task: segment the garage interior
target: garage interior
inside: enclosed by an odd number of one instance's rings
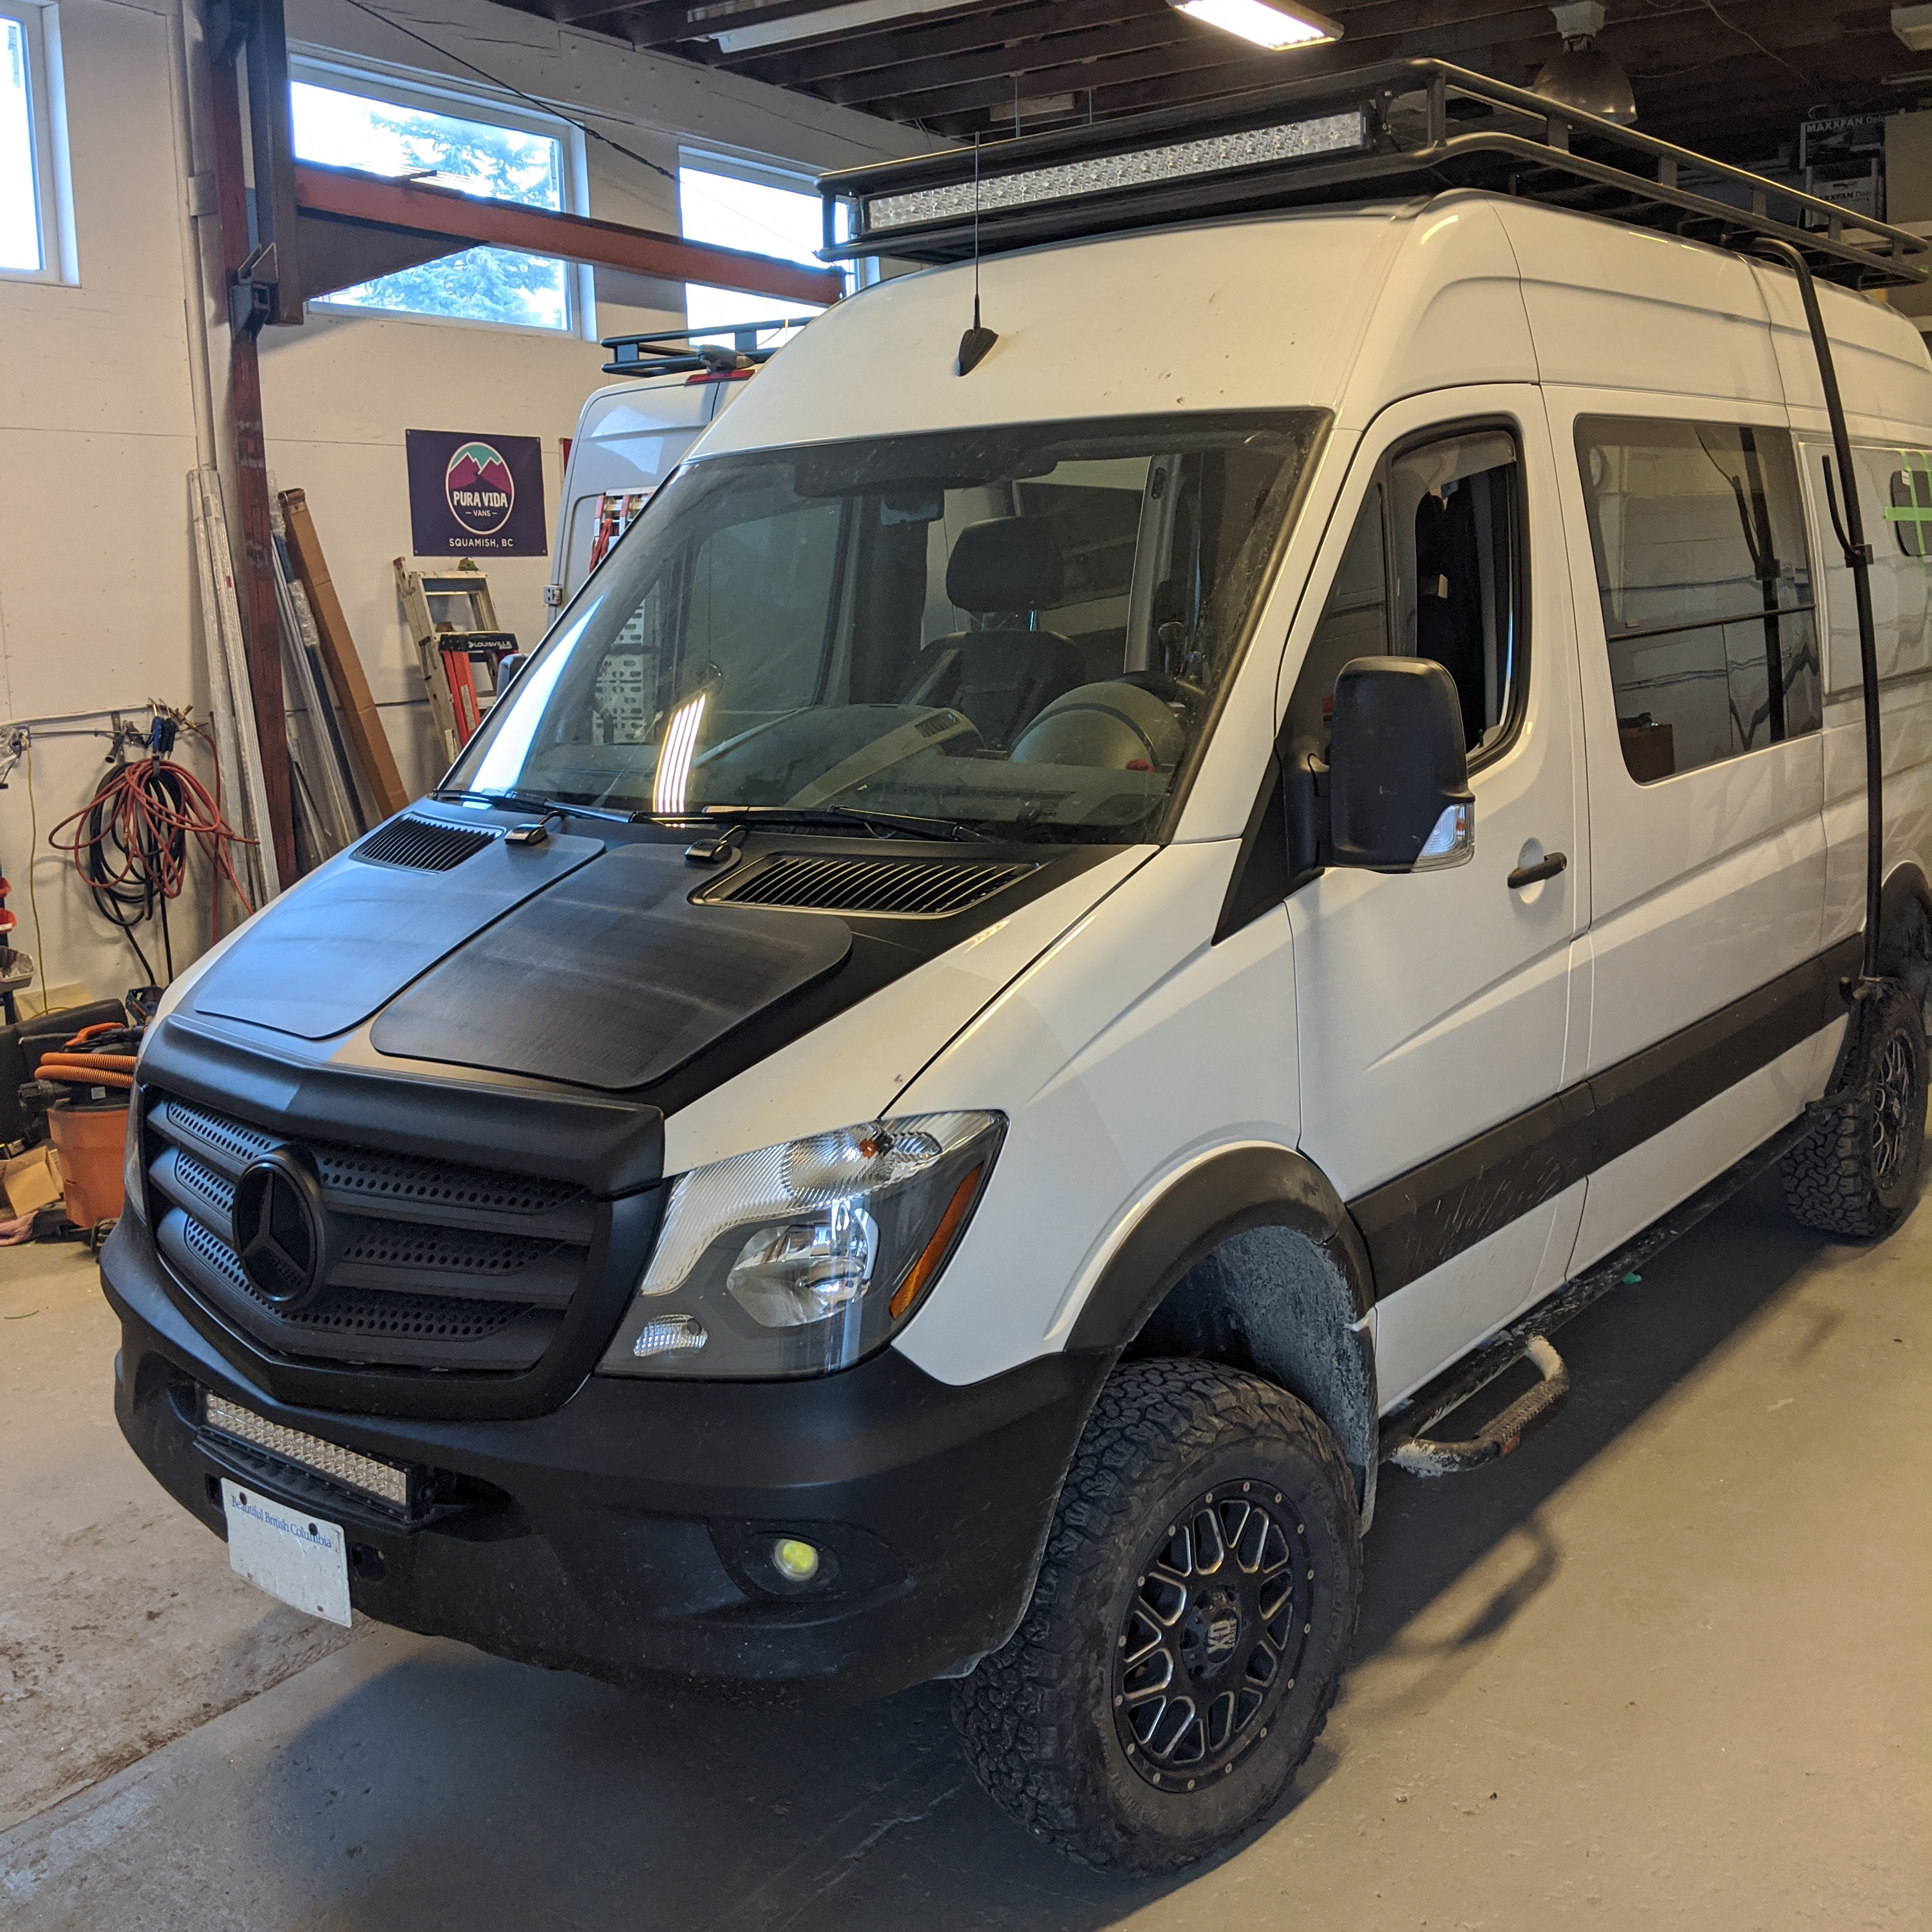
[[[1260,1826],[1202,1864],[1153,1882],[1080,1869],[1019,1833],[974,1781],[935,1681],[858,1707],[799,1710],[614,1687],[358,1618],[346,1630],[263,1594],[153,1480],[116,1423],[117,1320],[100,1291],[98,1252],[122,1205],[122,1128],[141,1032],[168,985],[244,918],[428,794],[650,492],[566,487],[592,392],[644,375],[700,396],[758,382],[814,316],[911,266],[822,260],[819,175],[1088,129],[1150,110],[1208,113],[1255,91],[1389,61],[1441,60],[1520,88],[1568,62],[1575,87],[1628,86],[1640,133],[1836,206],[1845,220],[1932,238],[1932,9],[1849,0],[1610,0],[1599,8],[1457,0],[1325,0],[1319,38],[1268,51],[1167,0],[0,0],[0,1922],[21,1929],[412,1927],[1185,1927],[1232,1913],[1335,1927],[1922,1925],[1932,1922],[1932,1478],[1912,1449],[1932,1391],[1931,1222],[1867,1244],[1797,1228],[1766,1173],[1622,1278],[1563,1330],[1568,1402],[1508,1460],[1444,1481],[1382,1468],[1351,1669],[1319,1743]],[[520,508],[462,519],[453,479],[504,464]],[[1871,296],[1932,335],[1932,290],[1896,280]]]

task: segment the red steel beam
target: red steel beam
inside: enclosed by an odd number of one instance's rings
[[[838,270],[808,266],[619,224],[541,210],[356,170],[298,162],[294,169],[296,202],[308,214],[610,267],[674,281],[698,282],[785,301],[830,304],[843,293],[844,280]]]

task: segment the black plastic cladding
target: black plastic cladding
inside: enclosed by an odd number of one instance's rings
[[[384,1573],[351,1572],[356,1610],[390,1624],[448,1635],[504,1655],[614,1679],[752,1688],[762,1703],[794,1688],[847,1700],[890,1693],[924,1681],[1005,1640],[1024,1610],[1065,1466],[1112,1357],[1054,1354],[963,1388],[937,1383],[891,1348],[839,1375],[774,1382],[701,1382],[591,1376],[553,1412],[530,1418],[428,1420],[282,1406],[251,1389],[224,1354],[194,1330],[124,1219],[104,1256],[110,1298],[124,1324],[116,1396],[121,1426],[141,1460],[172,1495],[218,1535],[226,1527],[210,1475],[236,1472],[239,1453],[198,1428],[188,1384],[214,1389],[280,1423],[393,1463],[438,1472],[431,1521],[418,1531],[368,1502],[320,1492],[302,1477],[244,1470],[253,1483],[321,1508],[383,1558]],[[746,1593],[730,1573],[757,1582],[734,1558],[754,1532],[824,1527],[838,1572],[824,1590]]]

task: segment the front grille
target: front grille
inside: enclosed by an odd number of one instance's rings
[[[770,858],[725,882],[706,898],[729,903],[903,916],[944,916],[975,906],[1038,868],[1034,862],[1000,863],[784,855]]]
[[[314,1148],[326,1186],[374,1201],[436,1208],[475,1209],[488,1214],[533,1214],[560,1209],[581,1197],[580,1190],[562,1184],[428,1159],[321,1144]]]
[[[531,1368],[554,1338],[584,1273],[597,1226],[597,1205],[584,1190],[540,1178],[331,1142],[295,1142],[194,1102],[155,1094],[146,1112],[148,1172],[155,1204],[157,1244],[187,1288],[216,1313],[270,1350],[291,1358],[429,1370],[517,1372]],[[279,1307],[257,1288],[236,1251],[232,1211],[236,1182],[249,1165],[280,1147],[305,1154],[319,1176],[327,1229],[328,1272],[318,1293],[303,1306]]]
[[[433,872],[449,871],[494,842],[496,834],[404,816],[377,830],[352,849],[352,856],[366,862]]]

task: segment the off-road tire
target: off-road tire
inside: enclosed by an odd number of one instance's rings
[[[1276,1386],[1216,1363],[1156,1359],[1122,1366],[1105,1386],[1072,1459],[1029,1606],[1012,1637],[955,1688],[952,1714],[972,1770],[993,1799],[1027,1829],[1078,1862],[1099,1868],[1154,1876],[1192,1864],[1240,1835],[1273,1806],[1318,1738],[1338,1689],[1354,1636],[1362,1577],[1354,1481],[1331,1434],[1306,1406]],[[1284,1669],[1233,1757],[1197,1788],[1171,1774],[1160,1790],[1130,1762],[1130,1735],[1116,1719],[1116,1661],[1132,1612],[1176,1516],[1217,1496],[1238,1513],[1243,1495],[1270,1510],[1294,1548],[1292,1676]]]
[[[1900,988],[1880,994],[1855,1046],[1850,1093],[1845,1100],[1820,1112],[1816,1126],[1784,1158],[1780,1174],[1787,1208],[1799,1224],[1826,1234],[1864,1240],[1883,1236],[1902,1221],[1916,1197],[1924,1147],[1927,1104],[1928,1048],[1923,1018],[1917,1003]]]

